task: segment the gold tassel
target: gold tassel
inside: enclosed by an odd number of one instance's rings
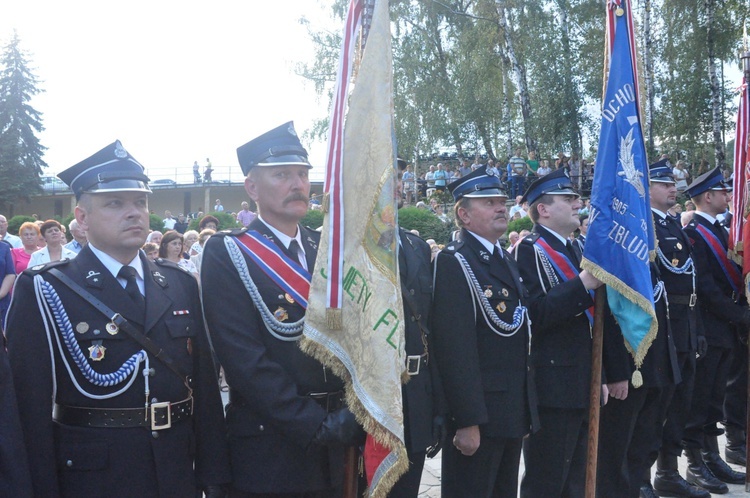
[[[636,369],[633,374],[632,377],[631,381],[635,389],[636,388],[640,388],[643,384],[643,379],[640,370]]]
[[[326,308],[326,318],[327,326],[329,330],[341,330],[343,327],[343,314],[341,308]]]

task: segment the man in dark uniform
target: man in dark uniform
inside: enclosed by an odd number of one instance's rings
[[[579,226],[580,198],[564,170],[558,170],[535,181],[525,193],[522,202],[530,202],[529,215],[535,224],[530,235],[517,244],[514,255],[531,303],[540,303],[548,318],[532,324],[531,358],[538,395],[540,430],[526,439],[523,448],[525,471],[521,485],[521,496],[545,498],[583,496],[585,483],[591,368],[591,329],[593,317],[593,297],[589,292],[602,284],[586,270],[580,271],[580,253],[577,246],[566,238]],[[551,297],[563,293],[575,296],[580,305],[574,308],[560,309],[543,304]]]
[[[531,364],[529,358],[530,320],[544,328],[550,315],[541,306],[539,313],[529,315],[527,308],[528,294],[522,282],[515,262],[497,242],[507,228],[506,205],[507,195],[502,191],[499,178],[487,175],[484,166],[447,186],[457,201],[455,207],[456,221],[461,229],[458,239],[450,243],[436,258],[436,279],[432,314],[434,350],[444,388],[449,416],[447,440],[453,443],[442,451],[442,489],[444,496],[499,497],[515,497],[517,493],[518,470],[523,436],[538,429],[536,397]],[[560,293],[547,296],[545,303],[549,310],[577,309],[576,314],[587,308],[590,302],[583,303],[576,293]]]
[[[148,180],[141,165],[117,141],[58,175],[70,186],[79,201],[74,213],[79,224],[88,234],[89,242],[75,258],[32,267],[18,278],[7,322],[8,349],[16,388],[35,496],[108,496],[189,497],[202,488],[208,496],[223,496],[220,485],[229,482],[223,413],[213,362],[204,326],[196,280],[176,265],[163,260],[151,263],[140,250],[148,232]]]
[[[344,448],[358,437],[361,430],[343,402],[343,382],[319,362],[301,351],[297,341],[301,339],[310,277],[316,258],[319,234],[298,224],[307,211],[310,186],[308,156],[290,122],[272,130],[238,148],[238,158],[246,178],[245,189],[258,206],[258,217],[245,228],[217,233],[208,240],[202,256],[202,285],[205,313],[215,349],[230,388],[230,402],[227,411],[232,477],[232,496],[334,497],[340,495],[343,475]]]
[[[682,451],[682,436],[690,409],[695,376],[696,350],[701,355],[705,354],[707,346],[697,311],[696,274],[690,241],[679,223],[667,213],[676,203],[677,190],[675,180],[666,158],[650,166],[650,198],[655,230],[658,241],[656,264],[668,295],[669,324],[676,351],[678,364],[682,380],[675,388],[668,406],[663,432],[662,445],[657,457],[657,469],[653,487],[660,495],[690,498],[709,498],[710,493],[685,481],[678,472],[678,458]],[[643,479],[650,483],[650,467]]]
[[[693,247],[693,258],[696,266],[699,309],[708,345],[706,356],[697,362],[692,404],[682,442],[689,462],[686,480],[714,493],[726,493],[728,488],[723,483],[742,484],[746,474],[732,470],[721,458],[718,452],[717,436],[723,432],[715,425],[723,419],[723,406],[730,366],[733,354],[746,354],[745,348],[739,346],[740,337],[747,338],[747,328],[750,324],[750,312],[746,307],[742,291],[741,269],[727,258],[728,232],[715,217],[727,210],[731,187],[723,181],[722,173],[717,167],[695,179],[686,191],[696,206],[695,216],[685,228]]]
[[[423,239],[399,227],[399,272],[404,305],[406,366],[409,379],[402,387],[405,441],[410,468],[396,483],[389,493],[389,498],[414,498],[418,496],[422,473],[426,456],[434,456],[439,450],[444,423],[442,395],[442,389],[436,364],[430,353],[431,337],[429,325],[433,286],[430,247]],[[399,209],[403,205],[401,174],[399,170],[396,185],[396,197]],[[399,169],[405,169],[407,163],[399,158]]]

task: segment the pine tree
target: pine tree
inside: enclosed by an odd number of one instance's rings
[[[20,39],[15,31],[12,38],[3,51],[0,62],[0,206],[5,212],[15,200],[26,199],[31,195],[40,191],[40,183],[39,176],[47,165],[42,158],[46,149],[35,134],[43,131],[41,113],[29,105],[31,98],[43,91],[38,86],[38,80],[32,72],[26,55],[20,47]]]

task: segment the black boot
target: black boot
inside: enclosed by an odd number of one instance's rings
[[[716,478],[726,483],[735,484],[744,484],[745,480],[745,473],[735,471],[725,462],[720,457],[718,445],[717,436],[713,435],[712,436],[706,435],[704,438],[704,448],[701,452],[704,461],[706,465]]]
[[[710,498],[710,493],[704,489],[694,486],[683,479],[679,473],[677,457],[659,453],[657,461],[657,469],[653,487],[658,493],[659,497],[696,498]]]
[[[640,490],[639,498],[658,498],[654,491],[654,490],[650,483],[642,483]]]
[[[725,434],[727,439],[727,444],[725,448],[725,457],[727,462],[743,466],[746,466],[746,435],[745,431],[738,427],[727,425]]]
[[[694,485],[704,489],[712,493],[721,494],[725,494],[729,492],[728,486],[715,477],[705,464],[702,458],[700,448],[685,448],[685,453],[688,460],[688,466],[686,474],[686,481]]]

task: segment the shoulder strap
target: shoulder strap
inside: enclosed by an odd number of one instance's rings
[[[143,334],[136,329],[123,317],[114,311],[66,275],[55,268],[50,268],[48,272],[89,303],[114,323],[118,328],[126,333],[141,346],[186,382],[186,386],[191,387],[191,379],[180,370],[172,358],[160,347]]]

